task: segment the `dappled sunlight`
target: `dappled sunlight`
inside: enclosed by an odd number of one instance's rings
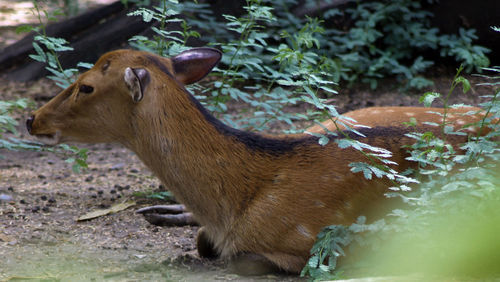
[[[33,25],[38,25],[38,17],[31,11],[34,8],[33,1],[29,0],[0,0],[0,30],[2,31],[2,35],[0,38],[0,50],[7,46],[12,44],[21,39],[26,34],[22,33],[18,35],[15,30],[17,26],[30,24]],[[96,7],[116,2],[116,0],[78,0],[79,6],[78,13],[81,13]],[[58,8],[51,4],[51,8],[55,9]]]
[[[10,0],[0,0],[0,28],[16,26],[22,24],[32,24],[37,22],[37,19],[30,10],[33,8],[33,4],[31,0],[20,0],[16,1]],[[106,5],[114,2],[117,0],[79,0],[79,11],[80,13],[90,8],[102,5]]]
[[[17,25],[36,22],[36,17],[31,13],[30,9],[34,7],[31,1],[18,1],[14,2],[10,0],[0,0],[0,25],[3,29],[3,27],[15,26]]]

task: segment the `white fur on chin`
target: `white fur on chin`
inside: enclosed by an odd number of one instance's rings
[[[56,145],[60,143],[61,136],[61,132],[59,131],[55,131],[57,132],[50,137],[46,136],[36,136],[38,141],[39,141],[46,145],[52,146]]]

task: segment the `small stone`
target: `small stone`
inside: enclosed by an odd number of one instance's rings
[[[92,198],[97,198],[97,195],[96,194],[92,194],[91,197]]]
[[[48,199],[46,195],[42,195],[40,198],[41,200],[46,201]]]
[[[56,202],[55,198],[50,198],[49,197],[48,202],[52,204],[55,203],[56,203]]]
[[[8,191],[13,192],[14,190],[13,186],[9,186],[8,189]]]
[[[40,210],[40,206],[36,206],[34,207],[30,210],[34,213],[38,213]]]
[[[140,172],[136,169],[130,169],[130,171],[128,172],[132,173],[136,173]]]
[[[9,195],[5,194],[0,194],[0,202],[9,202],[13,200],[13,197]]]
[[[88,176],[85,180],[85,182],[89,182],[93,181],[94,177],[92,176]]]
[[[26,204],[26,201],[23,199],[22,198],[19,202],[21,203],[19,204]]]
[[[115,189],[111,189],[113,190],[110,190],[111,195],[112,194],[116,194],[117,193]]]
[[[42,179],[46,179],[46,176],[45,176],[41,174],[37,176],[39,177],[37,178]]]
[[[49,207],[46,206],[42,208],[42,211],[47,213],[48,212],[50,211]]]
[[[101,190],[99,190],[97,191],[98,195],[102,195],[104,192]]]
[[[118,163],[114,165],[109,169],[112,170],[119,170],[124,168],[125,167],[125,163]]]

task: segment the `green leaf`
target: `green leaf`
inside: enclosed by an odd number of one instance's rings
[[[77,163],[74,163],[72,166],[72,171],[77,174],[79,174],[81,172],[80,167],[81,166]]]
[[[77,67],[86,68],[86,69],[90,69],[92,68],[94,64],[90,63],[80,62],[77,64]]]
[[[43,50],[40,46],[39,44],[34,41],[32,44],[36,52],[39,57],[43,58],[44,59],[40,61],[42,62],[46,62],[47,60],[47,56]]]
[[[425,107],[430,107],[434,100],[440,97],[441,95],[440,93],[434,92],[427,92],[419,98],[419,102],[422,103],[424,103]]]
[[[463,93],[467,93],[471,88],[470,82],[465,78],[462,76],[460,76],[455,79],[456,84],[457,83],[462,83]]]
[[[18,26],[15,31],[16,33],[17,34],[30,32],[34,30],[36,30],[36,28],[30,25],[20,25],[22,26]]]
[[[330,140],[328,137],[323,135],[323,136],[319,138],[318,143],[322,146],[324,146],[328,144]]]

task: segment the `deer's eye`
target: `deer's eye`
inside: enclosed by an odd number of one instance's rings
[[[79,93],[80,92],[88,94],[92,93],[94,89],[93,88],[92,86],[84,85],[80,85],[79,89]]]

